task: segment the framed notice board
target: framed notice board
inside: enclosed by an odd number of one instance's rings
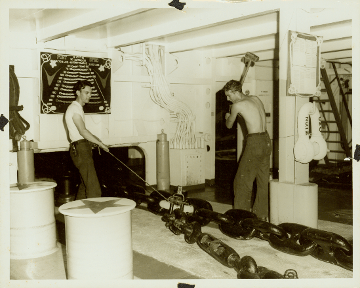
[[[293,31],[289,31],[289,51],[288,66],[287,89],[287,95],[300,96],[306,96],[308,97],[321,95],[320,71],[321,45],[323,41],[321,36],[316,36],[304,33],[301,33]]]
[[[56,54],[45,52],[40,52],[41,82],[40,86],[41,98],[41,106],[40,110],[42,114],[52,114],[65,113],[68,106],[72,101],[76,100],[76,95],[73,89],[74,84],[79,80],[88,80],[92,85],[92,94],[89,102],[84,107],[84,113],[110,114],[111,90],[111,59],[107,58],[101,58],[77,56],[64,54]]]

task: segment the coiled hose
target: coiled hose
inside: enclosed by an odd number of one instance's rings
[[[13,150],[14,152],[18,151],[17,141],[19,141],[30,127],[30,125],[25,119],[21,117],[18,111],[22,111],[24,106],[18,106],[20,91],[19,83],[14,70],[14,66],[10,64],[9,69],[9,116],[9,136],[13,141]]]

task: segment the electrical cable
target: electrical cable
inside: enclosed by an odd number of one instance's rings
[[[195,136],[195,116],[187,105],[173,97],[170,91],[169,86],[163,73],[161,64],[163,57],[163,51],[156,46],[143,44],[143,53],[129,54],[119,50],[123,53],[122,58],[127,60],[140,61],[144,67],[145,66],[150,76],[150,98],[154,103],[168,111],[172,116],[176,116],[176,120],[170,120],[173,122],[177,122],[177,125],[174,137],[170,141],[171,147],[182,149],[195,148],[196,137]]]

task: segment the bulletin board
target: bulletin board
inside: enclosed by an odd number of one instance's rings
[[[296,96],[305,96],[309,97],[321,95],[320,70],[320,66],[322,37],[293,31],[289,31],[289,49],[288,66],[287,89],[287,95]]]
[[[73,89],[74,84],[79,80],[88,80],[92,85],[92,94],[89,102],[84,107],[84,113],[101,114],[110,114],[111,90],[111,59],[105,58],[86,57],[64,54],[56,54],[45,52],[40,52],[41,82],[40,86],[41,92],[41,101],[40,112],[43,114],[52,114],[65,113],[68,106],[72,101],[76,100],[76,95]]]

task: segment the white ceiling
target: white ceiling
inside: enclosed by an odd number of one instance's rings
[[[278,24],[279,14],[277,10],[259,9],[246,12],[233,11],[228,9],[188,9],[185,13],[175,9],[131,8],[95,9],[9,9],[9,24],[10,32],[30,32],[35,33],[38,42],[47,42],[67,36],[71,36],[79,39],[96,40],[103,43],[108,47],[121,47],[138,43],[151,42],[165,45],[168,52],[173,53],[195,49],[212,49],[214,57],[241,56],[249,51],[259,56],[261,61],[278,59]],[[352,22],[347,11],[328,9],[313,9],[308,11],[311,28],[311,33],[319,36],[323,36],[322,57],[329,60],[347,63],[352,63]]]

